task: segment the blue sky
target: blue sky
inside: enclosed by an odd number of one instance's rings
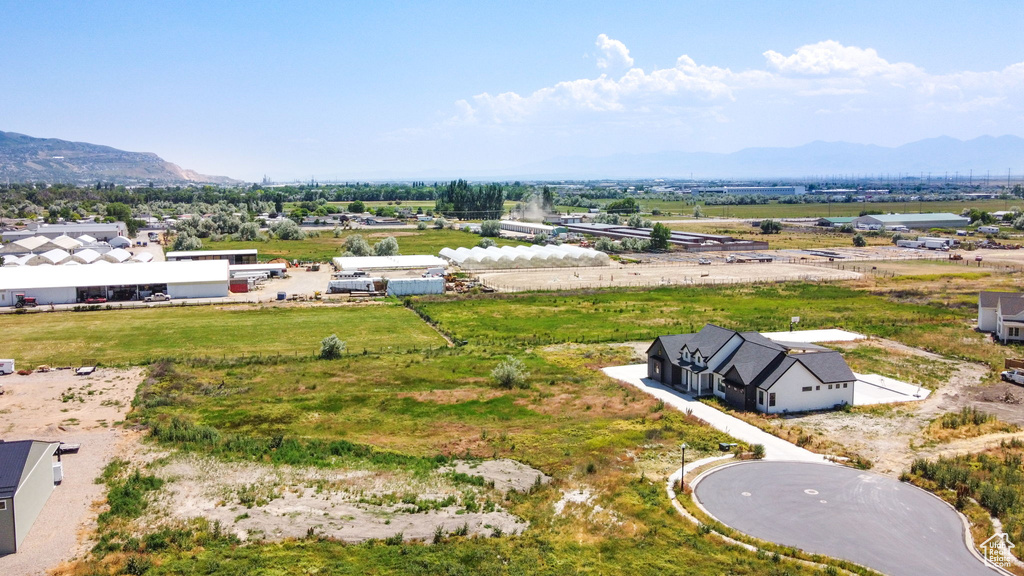
[[[890,146],[941,135],[968,139],[981,135],[1024,134],[1024,3],[1014,2],[456,2],[123,2],[58,3],[0,1],[0,78],[0,130],[104,144],[128,150],[149,151],[198,172],[251,179],[412,177],[427,173],[513,169],[552,158],[671,150],[728,152],[752,146],[794,146],[817,140],[860,142]]]

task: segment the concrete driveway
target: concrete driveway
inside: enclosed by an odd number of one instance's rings
[[[726,525],[760,539],[858,563],[892,576],[949,575],[966,576],[1004,574],[987,566],[967,548],[963,520],[950,506],[920,489],[893,479],[849,468],[808,463],[752,461],[716,469],[697,479],[693,494],[706,511]]]
[[[692,415],[706,422],[711,426],[749,444],[764,444],[767,460],[780,460],[825,463],[824,457],[799,447],[759,429],[739,419],[724,413],[687,395],[670,388],[654,380],[646,378],[647,364],[636,364],[602,369],[608,376],[630,384],[649,394],[682,411],[691,411]]]

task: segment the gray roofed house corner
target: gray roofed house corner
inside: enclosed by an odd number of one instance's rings
[[[55,485],[55,477],[53,457],[60,444],[53,442],[26,440],[7,442],[0,440],[0,500],[4,504],[0,512],[0,555],[16,553],[53,490]]]

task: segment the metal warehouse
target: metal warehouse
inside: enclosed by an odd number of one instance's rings
[[[404,269],[432,268],[436,267],[445,268],[448,262],[435,256],[427,255],[397,255],[395,256],[340,257],[333,258],[333,266],[339,270]]]
[[[154,293],[162,292],[174,299],[227,297],[230,271],[226,260],[191,262],[155,262],[113,266],[47,266],[6,268],[0,269],[0,306],[14,306],[17,293],[36,298],[39,304],[73,304],[98,295],[112,301],[126,301],[141,300]]]
[[[861,216],[853,220],[854,226],[884,226],[888,228],[896,226],[904,226],[908,228],[922,229],[935,228],[953,228],[966,226],[971,223],[969,218],[949,213],[924,213],[922,214],[886,214]]]
[[[240,249],[238,250],[224,250],[176,251],[168,252],[165,257],[167,261],[191,261],[214,260],[227,260],[231,265],[257,264],[257,249]]]

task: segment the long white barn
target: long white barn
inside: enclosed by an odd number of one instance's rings
[[[174,299],[227,297],[228,293],[229,275],[228,262],[224,260],[188,262],[155,262],[121,265],[44,266],[5,268],[0,269],[0,306],[13,306],[19,293],[36,299],[39,304],[72,304],[99,295],[111,301],[125,301],[140,300],[153,293],[164,292]]]

